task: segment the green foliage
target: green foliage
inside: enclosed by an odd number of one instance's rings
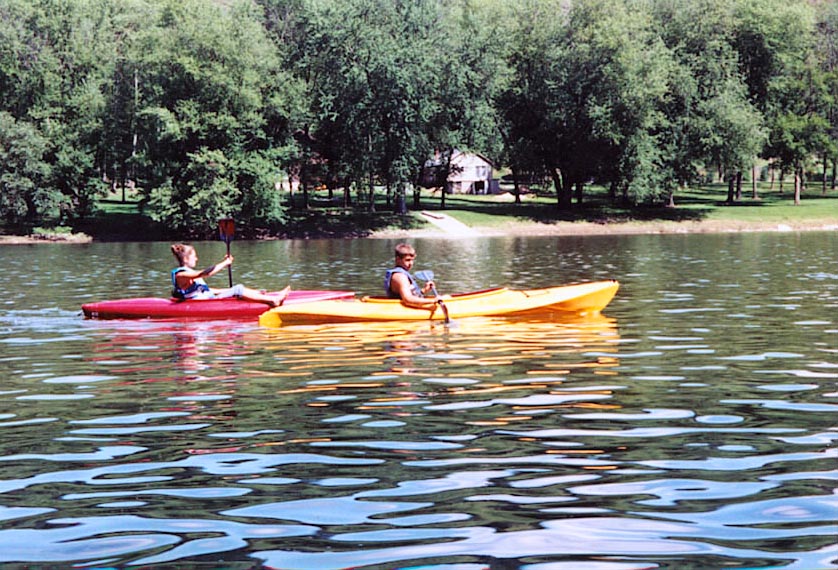
[[[441,126],[440,111],[448,102],[441,98],[442,66],[450,62],[441,46],[445,37],[439,15],[443,5],[435,0],[395,3],[384,0],[351,0],[344,2],[312,1],[300,2],[300,11],[296,14],[294,35],[299,41],[290,57],[296,74],[306,81],[309,107],[298,126],[302,133],[300,155],[305,163],[325,160],[329,168],[316,174],[329,180],[377,178],[389,186],[403,188],[416,179],[417,169],[430,154]],[[304,166],[302,176],[312,177],[316,162]]]
[[[817,60],[820,64],[823,76],[824,94],[824,114],[827,120],[824,150],[824,156],[832,159],[834,169],[838,160],[838,2],[826,2],[822,6],[817,27],[818,33],[816,42]],[[832,186],[836,187],[838,181],[833,179]]]
[[[437,151],[474,150],[530,179],[552,179],[556,204],[567,210],[583,201],[592,180],[626,203],[662,203],[711,171],[733,176],[751,167],[757,157],[798,173],[814,160],[838,160],[838,8],[835,2],[788,0],[421,0],[408,2],[378,0],[6,0],[0,4],[0,98],[3,150],[10,158],[0,167],[4,192],[0,199],[5,219],[32,222],[52,217],[76,223],[94,215],[107,183],[136,186],[148,214],[177,232],[200,234],[221,215],[232,215],[254,232],[273,229],[288,218],[276,183],[298,171],[305,186],[354,187],[371,210],[376,205],[375,187],[398,193],[397,206],[416,179],[421,165]]]
[[[264,167],[258,176],[240,179],[231,158],[254,153],[254,158],[267,153],[282,158],[270,149],[283,145],[288,134],[286,114],[289,106],[284,103],[285,84],[295,84],[281,69],[280,62],[252,4],[241,3],[226,11],[196,0],[161,2],[152,25],[145,29],[135,41],[133,56],[140,84],[136,113],[137,154],[132,160],[147,192],[147,209],[152,216],[184,231],[203,228],[216,216],[242,212],[252,222],[275,223],[282,218],[282,207],[274,195],[273,181],[264,180]],[[237,162],[246,166],[251,158],[241,158]],[[165,202],[167,198],[176,200],[175,207]]]
[[[188,160],[183,174],[177,182],[160,186],[152,191],[146,200],[146,210],[153,219],[181,232],[206,232],[208,228],[214,228],[218,219],[233,215],[240,193],[234,184],[229,161],[221,151],[204,148],[188,155]]]
[[[56,237],[65,237],[70,235],[73,233],[73,229],[68,226],[57,226],[50,228],[36,227],[32,229],[32,235],[46,239],[50,239]]]
[[[19,121],[6,112],[0,112],[0,214],[7,223],[16,224],[46,219],[56,219],[59,215],[59,209],[64,202],[61,195],[50,186],[51,167],[47,160],[48,143],[34,126],[24,121]]]
[[[286,214],[280,200],[280,194],[277,190],[278,179],[277,165],[281,163],[282,154],[278,152],[268,153],[259,153],[253,152],[238,156],[235,166],[236,171],[235,182],[236,187],[241,191],[241,200],[235,212],[238,218],[246,221],[252,226],[264,228],[274,228],[286,220]]]

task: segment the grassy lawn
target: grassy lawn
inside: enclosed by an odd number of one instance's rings
[[[612,227],[622,224],[670,224],[680,222],[710,222],[720,226],[742,224],[806,225],[819,226],[838,224],[838,191],[829,191],[823,196],[819,184],[804,192],[800,205],[794,206],[792,194],[787,187],[782,194],[776,189],[760,188],[758,200],[750,198],[750,187],[743,189],[743,200],[734,204],[726,204],[727,186],[711,184],[677,193],[674,208],[651,206],[623,207],[611,203],[604,188],[595,186],[587,187],[583,202],[566,211],[557,210],[555,195],[533,192],[524,196],[521,205],[516,205],[511,194],[491,195],[445,195],[445,213],[472,227],[501,228],[510,224],[533,224],[538,227],[566,222],[591,222]],[[242,237],[363,237],[377,231],[390,229],[411,230],[426,227],[426,221],[417,215],[402,216],[394,213],[392,204],[387,204],[382,192],[378,197],[375,212],[368,212],[365,204],[346,209],[328,203],[326,192],[311,192],[312,206],[308,211],[301,208],[287,209],[287,222],[277,231],[245,234],[246,229],[241,227]],[[105,241],[186,239],[139,213],[138,203],[130,199],[122,203],[121,196],[112,195],[101,201],[96,215],[71,229]],[[442,211],[440,195],[423,190],[418,208],[414,207],[412,194],[407,197],[408,208],[412,211]],[[215,228],[208,228],[208,236],[215,233]]]
[[[498,203],[496,196],[446,196],[446,213],[470,226],[498,227],[511,221],[550,223],[561,221],[587,221],[615,223],[696,221],[758,223],[810,223],[838,222],[838,192],[829,192],[824,196],[819,188],[805,192],[799,205],[794,205],[792,193],[787,190],[783,193],[762,191],[756,201],[750,197],[750,187],[739,203],[727,204],[727,188],[723,185],[708,185],[676,194],[676,208],[641,206],[630,208],[619,207],[610,203],[604,188],[594,187],[588,189],[582,205],[577,205],[569,212],[557,211],[555,197],[543,196],[528,196],[520,206],[507,202]],[[426,209],[434,210],[439,208],[439,199],[427,200]]]
[[[727,188],[719,185],[712,185],[685,192],[681,198],[682,208],[701,211],[703,217],[709,220],[754,222],[815,221],[826,219],[834,219],[838,214],[838,193],[833,192],[822,195],[820,187],[809,189],[802,195],[800,205],[794,205],[793,194],[787,187],[782,194],[777,190],[759,192],[759,199],[755,200],[750,197],[750,189],[745,190],[742,201],[732,204],[726,204]]]

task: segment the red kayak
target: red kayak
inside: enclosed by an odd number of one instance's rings
[[[167,318],[190,319],[231,319],[257,317],[270,308],[267,304],[234,298],[197,300],[180,300],[172,298],[143,297],[96,302],[82,305],[85,318],[113,319],[118,318]],[[296,291],[292,290],[282,305],[337,299],[352,299],[355,293],[349,291],[305,290]]]

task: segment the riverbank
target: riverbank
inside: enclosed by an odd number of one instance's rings
[[[709,184],[679,192],[676,207],[632,206],[614,205],[606,189],[595,186],[588,189],[585,202],[565,211],[556,211],[554,198],[532,192],[523,196],[519,205],[509,193],[494,195],[447,195],[444,204],[434,192],[425,192],[407,216],[394,213],[392,204],[382,197],[373,212],[364,207],[341,208],[321,205],[327,195],[312,193],[309,207],[289,203],[282,226],[272,230],[253,228],[243,223],[236,240],[381,238],[394,239],[437,237],[462,239],[479,236],[556,236],[831,231],[838,231],[838,195],[831,191],[809,192],[799,204],[794,204],[791,193],[763,188],[758,197],[746,197],[734,203],[727,202],[727,185]],[[64,226],[52,230],[36,228],[31,235],[0,235],[0,245],[43,243],[76,243],[128,241],[156,241],[216,238],[215,228],[207,227],[204,234],[186,234],[173,230],[168,224],[156,223],[140,211],[138,203],[103,200],[95,216],[72,228]]]
[[[24,236],[18,235],[0,235],[0,245],[21,245],[32,244],[61,243],[74,244],[91,243],[94,239],[90,236],[83,233],[70,233],[68,234],[58,234],[46,236],[40,235],[28,235]]]
[[[606,235],[671,234],[688,234],[766,232],[838,231],[838,217],[815,220],[782,222],[730,220],[678,221],[639,221],[608,223],[582,222],[560,222],[550,223],[513,221],[500,226],[468,226],[468,232],[463,232],[459,225],[453,225],[450,229],[442,225],[430,225],[424,228],[411,230],[389,229],[374,232],[370,237],[377,238],[401,238],[440,237],[444,238],[486,236],[583,236]]]
[[[491,237],[504,236],[584,236],[607,235],[674,234],[779,232],[838,231],[838,217],[819,220],[778,222],[733,220],[674,221],[639,221],[608,223],[580,222],[556,222],[552,223],[511,221],[500,226],[465,226],[460,222],[435,224],[426,218],[429,223],[424,227],[413,229],[386,229],[374,231],[363,237],[385,239]],[[94,238],[85,233],[46,236],[36,235],[22,236],[0,235],[0,245],[15,245],[56,243],[79,244],[94,242]],[[435,217],[443,219],[450,217],[436,213]],[[358,236],[334,236],[338,239]]]

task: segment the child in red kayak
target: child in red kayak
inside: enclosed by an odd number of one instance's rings
[[[221,289],[211,288],[204,282],[204,277],[211,277],[234,262],[232,256],[227,255],[221,262],[203,270],[195,270],[198,259],[197,253],[193,246],[182,244],[173,244],[171,249],[180,266],[171,271],[171,277],[174,297],[186,300],[227,298],[236,297],[247,300],[261,302],[273,307],[280,306],[290,292],[290,286],[282,290],[279,295],[268,295],[259,291],[238,284],[230,288]]]

